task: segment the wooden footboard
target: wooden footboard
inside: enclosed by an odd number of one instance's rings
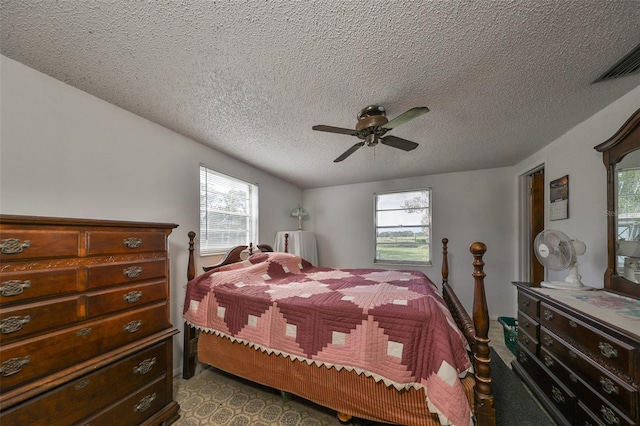
[[[486,246],[480,242],[475,242],[469,247],[474,259],[473,263],[474,291],[473,316],[471,317],[464,308],[448,281],[448,240],[443,238],[442,289],[443,297],[456,323],[469,343],[473,356],[473,362],[475,371],[474,410],[477,425],[484,426],[493,426],[497,423],[491,385],[489,341],[488,337],[489,319],[486,297],[484,286],[483,256],[486,251]],[[183,378],[190,379],[195,373],[198,331],[185,322],[184,333],[184,353]],[[189,257],[188,280],[195,278],[194,257],[194,243],[195,233],[189,231]],[[240,261],[240,253],[248,247],[232,249],[215,267]],[[271,246],[259,245],[261,251],[272,251]]]

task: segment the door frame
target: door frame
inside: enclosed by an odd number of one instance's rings
[[[532,237],[530,228],[532,209],[530,203],[529,190],[529,180],[530,176],[545,170],[545,163],[542,163],[522,174],[518,178],[519,207],[520,215],[519,213],[518,264],[518,281],[530,282],[531,261],[533,254],[533,248],[530,242]],[[546,224],[546,202],[544,208],[541,210],[545,216],[542,221]],[[547,183],[545,178],[545,189]],[[545,279],[546,277],[546,268],[545,270]]]

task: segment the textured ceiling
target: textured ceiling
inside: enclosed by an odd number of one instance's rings
[[[595,84],[590,84],[640,42],[640,1],[609,0],[413,1],[167,1],[95,1],[1,0],[1,54],[304,188],[514,165],[640,84],[640,74]],[[315,124],[354,128],[358,111],[369,104],[383,104],[390,119],[415,106],[427,106],[432,111],[393,130],[390,134],[420,143],[417,149],[408,153],[386,146],[364,147],[340,164],[332,161],[357,141],[355,137],[312,131]]]

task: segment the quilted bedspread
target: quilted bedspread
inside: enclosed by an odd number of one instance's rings
[[[256,349],[331,368],[354,370],[400,390],[411,387],[424,388],[429,409],[438,414],[443,424],[466,425],[471,424],[471,411],[459,379],[471,370],[466,341],[458,329],[435,285],[422,272],[373,269],[336,269],[315,267],[300,257],[284,253],[257,253],[246,260],[209,271],[188,283],[183,314],[186,321],[199,329],[250,345]]]

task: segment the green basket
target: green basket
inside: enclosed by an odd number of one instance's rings
[[[505,343],[507,347],[513,354],[517,356],[518,354],[517,341],[518,343],[518,330],[517,319],[510,317],[498,317],[498,321],[503,325],[504,333]]]

